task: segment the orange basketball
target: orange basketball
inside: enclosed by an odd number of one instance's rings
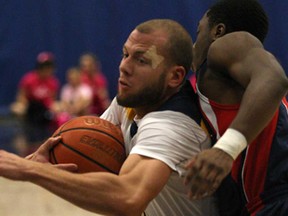
[[[67,163],[73,163],[78,165],[78,173],[104,171],[118,174],[121,167],[126,157],[124,143],[122,133],[120,128],[110,122],[95,116],[80,116],[72,119],[61,126],[54,132],[53,136],[61,135],[62,139],[50,152],[50,161],[52,164]]]

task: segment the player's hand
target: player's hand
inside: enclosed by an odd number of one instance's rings
[[[26,159],[38,162],[45,163],[49,163],[49,153],[52,148],[60,142],[61,138],[60,136],[56,137],[51,137],[44,142],[35,152],[27,156]]]
[[[60,142],[61,138],[60,136],[56,137],[51,137],[44,142],[35,152],[26,157],[26,159],[38,162],[45,163],[50,163],[50,157],[49,153],[52,148]],[[68,164],[57,164],[52,166],[54,166],[61,169],[72,172],[76,172],[78,167],[77,166],[76,164],[70,164],[66,163]]]
[[[200,199],[210,195],[214,193],[217,189],[224,178],[228,175],[231,170],[233,162],[233,158],[222,150],[215,148],[211,148],[200,153],[190,160],[186,166],[187,172],[185,179],[185,185],[190,185],[190,190],[188,194],[190,199]]]

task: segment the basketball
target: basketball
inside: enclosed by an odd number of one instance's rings
[[[73,163],[78,165],[78,172],[80,173],[104,171],[118,174],[123,163],[126,157],[124,143],[122,133],[120,128],[110,122],[95,116],[83,116],[79,117],[75,117],[62,125],[54,132],[53,137],[61,135],[62,139],[50,152],[50,161],[52,164],[69,163]]]

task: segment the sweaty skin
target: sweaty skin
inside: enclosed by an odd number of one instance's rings
[[[157,68],[157,67],[164,59],[164,57],[160,55],[157,54],[157,50],[155,45],[152,45],[145,53],[143,56],[146,58],[151,59],[152,63],[152,67],[153,69]]]

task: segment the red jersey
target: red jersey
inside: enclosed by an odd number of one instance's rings
[[[32,100],[40,102],[46,106],[48,108],[51,106],[57,93],[59,89],[59,82],[57,78],[53,76],[50,77],[45,79],[41,79],[38,74],[37,71],[31,71],[24,75],[20,81],[19,88],[23,90],[24,90],[25,93],[28,100],[32,101]]]
[[[239,185],[246,200],[248,211],[253,215],[263,207],[267,203],[274,200],[278,197],[287,196],[288,192],[288,120],[287,101],[283,101],[278,111],[274,114],[273,118],[266,127],[246,149],[234,162],[231,174],[235,182]],[[226,105],[218,104],[210,100],[203,95],[198,91],[199,99],[201,111],[218,138],[222,135],[229,126],[235,117],[239,109],[240,105]]]

